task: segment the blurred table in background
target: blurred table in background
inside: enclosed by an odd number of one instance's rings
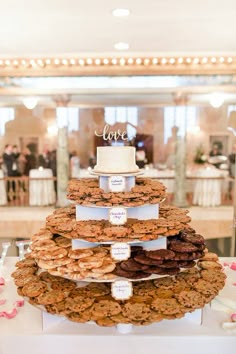
[[[193,204],[206,207],[210,207],[217,206],[221,205],[222,183],[224,176],[222,176],[222,171],[213,167],[207,167],[197,171],[196,176],[200,178],[196,180],[194,188],[193,197]]]
[[[29,185],[29,205],[32,206],[43,206],[55,204],[56,198],[54,186],[53,174],[51,169],[31,169],[33,170],[30,170],[29,178],[30,176]]]
[[[7,203],[7,198],[6,185],[4,179],[3,181],[4,176],[3,172],[0,168],[0,205],[6,205]]]

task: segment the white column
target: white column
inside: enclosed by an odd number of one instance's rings
[[[186,187],[187,183],[186,176],[186,136],[187,128],[186,130],[187,122],[186,112],[183,118],[183,124],[185,124],[184,135],[180,135],[177,131],[176,143],[175,158],[175,177],[174,200],[174,204],[179,207],[186,207],[188,203],[187,204],[186,193],[187,189]],[[187,96],[179,96],[177,95],[174,99],[176,105],[179,106],[181,105],[186,107],[187,101]]]
[[[66,115],[65,120],[60,121],[57,116],[58,129],[57,152],[57,205],[61,207],[68,205],[69,201],[67,199],[67,189],[69,178],[69,162],[68,139],[68,123]],[[62,107],[66,109],[66,107],[70,100],[68,96],[62,97],[55,97],[55,101],[58,107]]]

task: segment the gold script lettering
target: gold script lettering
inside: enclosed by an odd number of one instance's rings
[[[125,141],[128,140],[127,132],[126,131],[122,132],[119,128],[116,132],[115,130],[114,132],[109,130],[109,126],[110,125],[106,124],[103,129],[103,132],[101,134],[96,131],[95,130],[95,135],[99,137],[103,137],[104,140],[114,140],[116,141],[120,139]]]

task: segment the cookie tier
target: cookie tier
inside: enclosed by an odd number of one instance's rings
[[[146,204],[157,204],[161,202],[166,196],[166,189],[163,184],[156,180],[148,178],[136,178],[136,185],[132,188],[130,192],[104,192],[104,190],[99,187],[99,183],[98,179],[79,179],[81,180],[74,179],[69,182],[68,187],[68,199],[74,201],[78,204],[86,205],[109,206],[124,206],[131,207],[140,206]]]
[[[75,208],[64,208],[56,210],[53,214],[47,217],[46,222],[46,228],[54,234],[58,234],[70,239],[80,239],[91,242],[101,242],[112,241],[125,242],[138,240],[139,241],[148,241],[157,239],[160,236],[170,236],[178,234],[183,228],[188,228],[187,223],[191,220],[189,216],[185,215],[189,212],[186,210],[173,207],[160,206],[159,214],[160,218],[148,220],[128,219],[127,224],[119,226],[110,224],[108,220],[97,220],[75,221]]]
[[[195,261],[202,257],[205,246],[204,238],[200,235],[196,234],[193,230],[187,229],[182,231],[178,234],[167,239],[167,249],[149,250],[145,250],[140,244],[135,246],[131,245],[131,255],[129,259],[124,261],[116,261],[111,257],[109,245],[83,249],[72,249],[72,241],[57,234],[52,233],[46,229],[42,229],[39,233],[35,234],[32,238],[31,251],[31,256],[40,268],[46,270],[53,275],[75,280],[97,281],[113,281],[120,277],[132,280],[154,278],[166,275],[174,275],[186,268],[191,268],[197,265]]]
[[[206,254],[198,264],[199,268],[194,268],[187,270],[173,277],[166,277],[150,281],[145,281],[133,284],[133,289],[134,295],[130,300],[122,301],[116,301],[111,296],[111,289],[109,284],[97,283],[91,283],[83,287],[77,287],[76,282],[64,279],[51,275],[47,272],[43,272],[39,273],[38,268],[33,259],[29,258],[17,263],[17,270],[12,274],[20,296],[26,297],[31,304],[38,307],[51,314],[63,316],[69,320],[80,323],[85,323],[92,320],[101,326],[114,326],[120,323],[124,324],[145,325],[160,321],[164,319],[177,319],[182,317],[187,313],[203,307],[213,299],[223,287],[225,282],[225,275],[222,271],[221,266],[217,260],[217,256],[213,254]]]

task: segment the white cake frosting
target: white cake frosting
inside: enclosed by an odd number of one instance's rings
[[[107,146],[105,147],[97,147],[97,163],[95,167],[94,166],[94,171],[100,173],[129,173],[138,172],[140,168],[136,165],[135,152],[136,152],[135,147],[125,146]]]

